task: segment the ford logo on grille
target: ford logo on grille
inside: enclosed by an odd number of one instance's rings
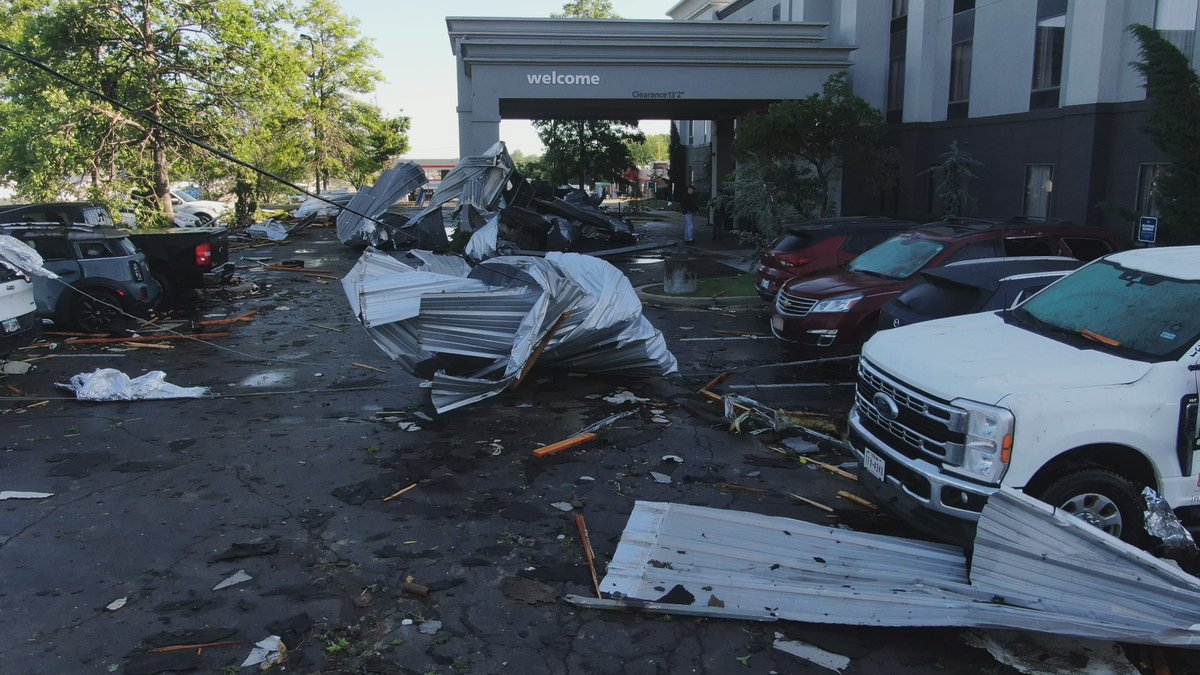
[[[878,392],[872,398],[872,403],[882,417],[890,421],[894,421],[899,417],[900,411],[896,401],[889,395],[883,392]]]

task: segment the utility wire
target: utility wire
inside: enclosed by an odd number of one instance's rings
[[[272,179],[288,187],[318,200],[385,227],[390,233],[393,229],[380,220],[315,194],[277,175],[241,160],[200,140],[185,132],[153,118],[141,111],[130,107],[111,97],[71,77],[36,59],[18,51],[4,43],[0,43],[0,52],[8,53],[20,60],[52,76],[105,101],[153,126],[168,132],[223,159]],[[401,230],[396,232],[416,241],[420,241],[417,236]]]

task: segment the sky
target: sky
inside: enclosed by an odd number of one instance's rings
[[[371,40],[381,54],[376,63],[384,78],[375,91],[373,101],[389,116],[404,114],[411,118],[410,150],[405,157],[416,159],[458,158],[457,104],[455,60],[447,33],[445,16],[516,17],[545,17],[562,10],[564,0],[340,0],[345,15],[359,20],[359,32]],[[506,120],[501,123],[501,139],[505,141],[510,151],[519,150],[528,154],[541,154],[542,146],[531,125],[524,120]],[[613,0],[613,8],[620,17],[632,19],[666,19],[665,12],[678,0]],[[668,133],[669,122],[656,120],[642,123],[640,128],[647,133]]]

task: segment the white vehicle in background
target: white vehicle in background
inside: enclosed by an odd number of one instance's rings
[[[930,321],[876,333],[864,346],[859,366],[856,401],[850,416],[850,443],[862,466],[863,485],[883,506],[937,537],[969,540],[984,503],[1001,485],[1019,489],[1136,545],[1144,539],[1142,487],[1153,487],[1175,510],[1200,506],[1200,429],[1197,425],[1197,374],[1200,364],[1200,245],[1132,250],[1105,256],[1066,276],[1013,309]]]
[[[175,221],[177,225],[185,227],[192,226],[205,226],[232,210],[232,206],[224,202],[196,199],[181,191],[171,190],[171,199],[176,216]],[[185,217],[181,223],[180,215],[190,217],[195,220],[190,222]]]

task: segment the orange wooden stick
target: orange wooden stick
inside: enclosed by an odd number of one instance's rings
[[[600,437],[594,433],[584,433],[569,438],[543,447],[533,451],[532,455],[535,459],[559,453],[566,450],[597,440]]]

